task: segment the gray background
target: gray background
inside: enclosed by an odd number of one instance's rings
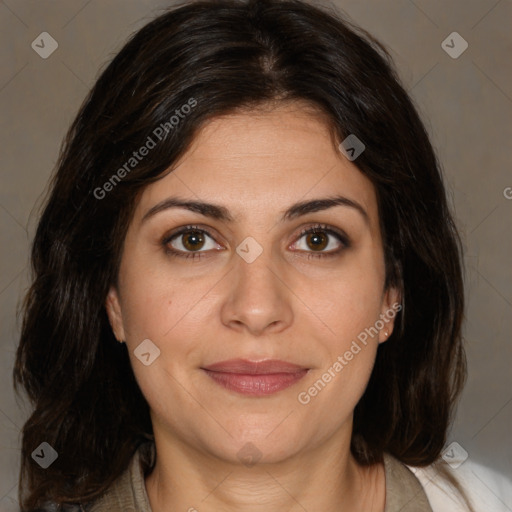
[[[469,365],[469,378],[449,441],[457,441],[469,454],[470,458],[512,477],[512,371],[512,283],[511,250],[512,198],[512,189],[510,142],[512,138],[512,88],[511,71],[512,39],[512,0],[397,0],[375,1],[335,0],[334,5],[389,46],[405,84],[419,108],[443,164],[447,186],[466,250],[468,307],[465,334]],[[173,2],[150,0],[4,0],[0,2],[0,102],[1,115],[0,217],[1,235],[0,282],[1,321],[0,344],[0,510],[14,510],[19,459],[19,431],[29,411],[16,403],[11,384],[12,364],[20,330],[15,310],[28,284],[28,254],[42,198],[59,152],[61,141],[80,104],[101,69],[131,34]],[[58,48],[47,60],[40,57],[30,45],[45,30],[58,42]],[[466,51],[454,60],[440,45],[455,30],[470,44]]]

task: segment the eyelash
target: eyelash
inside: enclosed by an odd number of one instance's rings
[[[317,225],[304,229],[300,234],[297,241],[306,235],[312,233],[326,233],[335,237],[342,244],[341,248],[334,251],[321,253],[309,252],[307,256],[308,260],[312,258],[328,258],[338,256],[344,250],[350,247],[350,242],[347,236],[343,233],[331,228],[324,224],[317,224]],[[214,240],[214,238],[207,229],[192,225],[187,225],[165,237],[162,241],[166,254],[172,257],[176,257],[188,259],[190,258],[199,260],[209,251],[201,251],[184,253],[175,249],[169,248],[169,243],[176,238],[191,231],[198,231],[205,234]]]

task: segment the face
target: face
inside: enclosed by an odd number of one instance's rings
[[[226,461],[237,461],[246,450],[255,450],[269,463],[312,449],[336,435],[350,435],[353,410],[368,383],[379,343],[391,335],[398,294],[394,289],[384,290],[384,260],[375,191],[371,182],[332,143],[328,129],[320,118],[294,106],[282,106],[274,110],[215,118],[200,131],[189,150],[166,176],[144,189],[125,238],[117,289],[112,287],[107,298],[107,311],[116,337],[126,342],[136,379],[151,409],[155,436],[182,443]],[[214,363],[237,359],[252,362],[279,360],[298,366],[227,366],[212,370]],[[177,206],[170,200],[210,204],[217,208]],[[317,202],[342,197],[340,202]]]

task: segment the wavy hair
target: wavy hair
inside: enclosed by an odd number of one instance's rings
[[[351,450],[357,461],[365,466],[382,460],[384,450],[408,465],[425,466],[438,460],[467,371],[461,329],[464,306],[462,246],[447,200],[442,171],[417,110],[398,77],[389,52],[375,38],[330,9],[313,6],[301,0],[200,0],[184,3],[164,12],[135,33],[100,75],[80,109],[65,138],[34,239],[31,256],[33,278],[22,307],[23,321],[13,376],[17,394],[22,387],[34,409],[23,427],[19,499],[23,511],[32,510],[50,501],[60,505],[93,502],[124,471],[138,447],[153,436],[148,405],[135,380],[125,345],[116,343],[104,306],[109,287],[116,283],[124,238],[140,193],[150,183],[159,179],[190,146],[201,125],[218,116],[291,101],[309,105],[324,119],[337,143],[354,133],[367,147],[354,163],[372,182],[376,192],[386,267],[386,285],[400,289],[403,308],[396,318],[396,328],[387,342],[380,345],[368,387],[355,409]],[[55,462],[43,471],[31,458],[31,454],[44,440],[60,454]],[[125,162],[157,132],[161,135],[155,147],[128,172]],[[172,118],[195,101],[194,107],[175,124]]]

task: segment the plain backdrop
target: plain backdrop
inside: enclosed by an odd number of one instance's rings
[[[378,38],[390,49],[404,84],[418,106],[443,166],[445,181],[465,247],[467,308],[464,332],[469,363],[469,378],[449,439],[464,448],[470,459],[512,478],[512,345],[511,341],[512,323],[512,179],[510,151],[512,136],[512,0],[336,0],[331,4]],[[16,510],[16,492],[19,462],[20,429],[29,412],[29,406],[18,407],[12,388],[12,367],[20,329],[15,311],[28,285],[29,251],[43,195],[53,171],[63,137],[78,108],[106,62],[119,50],[129,35],[173,3],[153,0],[4,0],[0,2],[0,131],[1,135],[0,196],[0,300],[1,304],[0,343],[0,510]],[[45,31],[59,44],[54,53],[44,60],[30,45]],[[469,47],[455,59],[444,49],[452,45],[451,54],[460,52],[465,40]]]

